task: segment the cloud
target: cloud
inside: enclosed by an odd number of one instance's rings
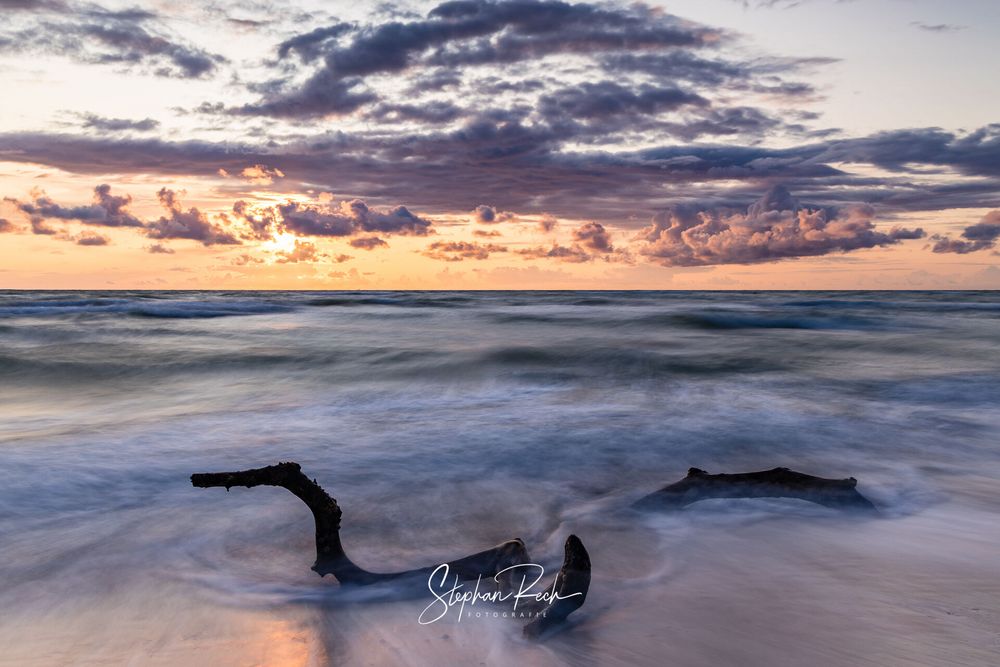
[[[155,243],[150,245],[146,247],[147,252],[154,254],[173,254],[175,253],[174,249],[159,243]]]
[[[158,128],[160,123],[154,119],[148,118],[137,120],[118,118],[103,117],[92,113],[79,114],[83,128],[97,130],[103,132],[121,132],[125,131],[148,132],[152,131]]]
[[[0,133],[0,159],[46,165],[80,174],[138,173],[169,177],[215,177],[219,170],[264,186],[277,178],[293,203],[265,209],[244,204],[228,229],[241,241],[266,240],[282,229],[301,236],[344,236],[430,233],[432,216],[472,210],[481,222],[504,220],[511,210],[532,221],[542,214],[546,232],[557,217],[633,229],[669,206],[697,201],[711,210],[737,206],[775,182],[787,183],[810,201],[833,207],[864,201],[891,213],[964,207],[1000,208],[1000,123],[967,132],[918,127],[844,139],[834,128],[811,129],[819,117],[805,106],[817,93],[808,83],[814,70],[831,65],[833,59],[750,55],[736,34],[685,20],[650,6],[549,0],[463,0],[436,4],[424,16],[382,5],[358,21],[290,19],[280,27],[283,43],[234,79],[202,108],[213,128],[196,136],[221,136],[239,130],[239,139],[211,141],[140,135],[144,121],[98,117],[89,131]],[[38,13],[36,39],[42,41],[44,22],[139,27],[133,34],[140,44],[150,35],[179,43],[165,27],[167,18],[141,8],[116,12],[71,3],[72,12]],[[169,52],[145,52],[125,38],[108,47],[94,37],[81,37],[77,48],[88,54],[137,50],[118,64],[143,71],[171,62]],[[319,191],[346,193],[372,205],[404,201],[411,209],[359,211],[305,200]],[[310,120],[328,114],[352,115],[332,126]],[[278,117],[289,123],[228,117],[224,114]],[[22,30],[11,24],[0,33]]]
[[[232,210],[237,219],[246,225],[249,230],[241,236],[249,240],[267,240],[272,238],[276,224],[275,209],[267,206],[260,211],[255,212],[249,203],[243,200],[239,200],[234,203]]]
[[[551,259],[563,262],[576,263],[589,262],[599,258],[609,261],[632,261],[630,256],[626,252],[617,252],[612,243],[610,234],[601,223],[589,222],[581,225],[574,229],[572,233],[573,243],[569,247],[554,243],[549,247],[541,246],[522,249],[516,251],[526,259]]]
[[[315,75],[303,86],[293,91],[270,95],[261,102],[251,103],[229,110],[230,113],[253,116],[269,116],[279,118],[311,118],[349,114],[363,106],[378,99],[375,94],[358,88],[361,84],[360,79],[341,80],[330,71],[321,71]]]
[[[507,248],[501,245],[493,244],[484,244],[462,241],[438,241],[429,245],[422,254],[433,259],[450,262],[457,262],[465,259],[484,260],[488,259],[491,253],[498,253],[507,252]]]
[[[66,8],[66,3],[59,0],[0,0],[0,8],[10,11],[49,11],[62,10]]]
[[[582,246],[594,252],[601,253],[608,253],[614,250],[612,244],[610,235],[602,225],[596,222],[589,222],[579,227],[573,231],[573,239]]]
[[[316,262],[320,260],[320,255],[318,252],[317,246],[313,243],[296,239],[292,250],[279,252],[277,254],[277,263],[283,264],[287,263]]]
[[[638,252],[666,266],[698,266],[728,264],[748,264],[792,258],[823,255],[895,244],[903,240],[921,238],[924,234],[922,230],[893,229],[886,233],[877,231],[872,221],[874,209],[866,205],[849,206],[842,209],[807,208],[799,204],[783,186],[775,186],[743,213],[726,210],[701,210],[690,207],[675,207],[656,215],[650,225],[638,233],[637,240],[643,242]]]
[[[235,266],[248,266],[254,264],[263,264],[265,260],[246,253],[233,257],[230,263]]]
[[[472,213],[474,221],[481,224],[491,224],[516,220],[516,215],[512,213],[504,211],[498,211],[495,207],[481,204],[476,207]]]
[[[356,222],[350,214],[322,205],[310,205],[297,202],[289,202],[282,205],[277,205],[277,209],[280,213],[282,227],[291,233],[303,236],[316,236],[339,237],[350,236],[356,232]]]
[[[388,243],[382,239],[377,237],[361,237],[350,240],[350,245],[355,248],[371,251],[381,247],[388,247]]]
[[[564,262],[577,263],[582,263],[591,261],[596,257],[582,248],[578,245],[568,246],[563,246],[558,244],[554,244],[550,247],[535,247],[522,249],[515,251],[526,259],[551,259]]]
[[[0,233],[11,233],[17,231],[17,227],[7,219],[0,218]]]
[[[951,24],[930,24],[918,21],[912,21],[911,25],[921,30],[929,32],[940,33],[953,32],[963,30],[967,27],[966,26]]]
[[[604,81],[595,83],[583,83],[576,86],[564,88],[544,96],[540,99],[540,112],[548,118],[570,118],[580,120],[591,120],[623,115],[648,115],[690,106],[706,107],[710,104],[704,97],[675,87],[659,87],[644,85],[634,90],[614,81]]]
[[[199,241],[205,246],[218,245],[237,245],[241,243],[233,234],[210,222],[205,214],[193,206],[185,211],[181,205],[178,195],[175,191],[163,187],[157,194],[161,204],[168,211],[168,215],[162,216],[157,220],[149,222],[146,226],[146,234],[152,239],[187,239]]]
[[[417,121],[429,124],[445,124],[462,117],[465,113],[465,109],[449,101],[436,100],[421,104],[391,104],[381,103],[369,110],[365,117],[383,122]]]
[[[700,200],[733,207],[746,200],[747,195],[774,182],[786,182],[813,200],[829,205],[865,201],[892,212],[1000,206],[1000,123],[968,132],[948,132],[935,128],[901,130],[848,139],[824,139],[778,149],[761,145],[657,143],[647,148],[563,148],[559,134],[553,129],[500,120],[471,124],[454,131],[423,133],[393,133],[383,136],[340,134],[281,144],[263,145],[114,137],[102,138],[64,134],[0,133],[0,160],[44,164],[76,173],[91,174],[140,172],[153,174],[214,177],[220,167],[237,174],[249,164],[280,164],[286,179],[282,185],[294,191],[295,183],[334,191],[361,192],[381,201],[403,201],[431,214],[473,210],[487,198],[495,209],[593,220],[628,227],[630,219],[642,220],[673,203],[690,200],[690,185],[697,185]],[[330,207],[300,204],[287,210],[288,215],[323,218],[340,235],[350,235],[351,215]],[[950,173],[948,181],[923,176]],[[874,176],[868,166],[876,166],[887,174]],[[860,173],[848,172],[856,164]]]
[[[278,179],[284,178],[285,174],[279,169],[260,164],[256,164],[245,168],[240,172],[240,176],[245,180],[253,184],[262,185],[269,185]]]
[[[425,235],[429,233],[431,221],[414,214],[405,207],[379,208],[371,207],[362,200],[354,199],[333,203],[315,205],[290,202],[278,206],[282,227],[291,233],[307,236],[349,236],[360,233],[380,232],[386,234]]]
[[[41,11],[32,13],[27,24],[9,24],[0,30],[0,51],[49,54],[63,56],[80,62],[136,67],[156,76],[179,78],[199,78],[213,73],[224,58],[176,40],[165,31],[157,14],[141,9],[109,10],[97,5],[63,3],[58,9],[56,3],[21,3],[14,4],[34,4],[36,9],[57,9],[51,12]]]
[[[439,125],[474,117],[485,106],[496,110],[504,92],[532,93],[535,98],[531,106],[548,120],[590,120],[617,115],[655,115],[689,106],[709,108],[710,101],[680,83],[749,89],[765,85],[751,83],[757,78],[790,96],[812,93],[808,84],[784,85],[779,75],[794,71],[800,63],[771,61],[765,69],[756,63],[702,57],[696,54],[735,41],[732,35],[638,3],[626,5],[550,0],[456,0],[440,3],[425,16],[390,11],[372,13],[369,22],[334,22],[288,38],[277,47],[276,77],[249,88],[259,96],[256,101],[233,107],[205,107],[206,111],[302,119],[353,114],[363,108],[365,117],[386,122],[409,120]],[[563,81],[572,81],[582,62],[607,80],[577,84],[546,94],[551,87],[533,78],[533,65],[542,63],[549,74],[560,74]],[[629,55],[672,58],[684,68],[659,69],[648,61],[630,60]],[[402,81],[406,95],[383,99],[383,83],[391,79]],[[445,101],[428,96],[445,89],[463,91],[461,98]],[[515,70],[514,63],[529,63]]]
[[[37,217],[32,217],[30,220],[32,234],[38,235],[51,236],[57,235],[60,232],[45,223],[44,219]]]
[[[120,196],[112,195],[110,186],[105,183],[94,188],[94,200],[92,204],[66,207],[59,205],[43,193],[37,194],[31,202],[20,202],[13,200],[21,211],[29,215],[32,220],[50,220],[54,219],[65,220],[74,220],[90,225],[110,227],[142,227],[144,223],[127,210],[133,199],[128,195]]]
[[[75,238],[75,244],[82,246],[105,246],[110,243],[110,239],[105,236],[91,232],[87,232]]]
[[[932,249],[933,253],[947,253],[966,254],[983,250],[995,248],[1000,238],[1000,210],[988,212],[977,224],[966,227],[961,234],[962,239],[955,239],[938,235],[931,238],[936,241]]]

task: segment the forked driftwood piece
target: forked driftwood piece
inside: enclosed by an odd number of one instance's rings
[[[766,471],[730,474],[710,474],[697,468],[690,468],[686,477],[639,500],[634,506],[645,509],[680,509],[697,501],[713,498],[753,498],[774,497],[797,498],[837,509],[862,511],[872,513],[877,512],[875,506],[856,489],[857,482],[856,478],[840,479],[825,479],[779,467]]]
[[[250,488],[263,485],[285,488],[305,503],[312,512],[315,524],[316,560],[312,568],[321,576],[332,574],[341,584],[362,585],[390,582],[427,586],[428,577],[441,565],[389,573],[371,572],[360,567],[347,556],[342,546],[339,534],[342,512],[338,504],[319,484],[302,473],[300,465],[294,462],[282,462],[268,467],[232,472],[195,474],[191,476],[192,485],[200,488],[221,487],[228,489],[238,486]],[[525,634],[534,637],[560,622],[583,604],[590,582],[590,560],[582,542],[572,534],[566,541],[564,564],[556,580],[555,588],[564,599],[554,601],[525,628]],[[449,578],[457,577],[461,580],[482,579],[487,582],[512,566],[531,563],[524,541],[516,537],[494,547],[448,563]],[[510,589],[513,585],[513,571],[500,577],[500,589]]]

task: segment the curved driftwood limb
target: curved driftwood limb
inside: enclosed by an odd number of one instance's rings
[[[371,572],[355,564],[346,554],[340,540],[340,526],[342,511],[336,501],[314,480],[310,480],[301,470],[301,466],[294,462],[284,462],[262,468],[231,472],[193,474],[191,478],[192,486],[204,488],[241,486],[249,488],[265,485],[285,488],[305,503],[313,514],[315,525],[316,561],[312,568],[321,576],[331,574],[342,584],[364,585],[407,578],[424,579],[433,571],[434,567],[388,573]],[[492,548],[449,563],[450,572],[462,579],[473,579],[479,576],[491,577],[510,566],[530,562],[523,540],[513,539]]]
[[[305,503],[312,512],[315,524],[317,558],[312,569],[322,576],[332,574],[342,584],[365,585],[386,582],[402,582],[411,590],[427,586],[428,578],[440,565],[391,573],[379,573],[366,570],[357,565],[346,555],[340,540],[341,509],[335,500],[315,481],[303,474],[299,463],[283,462],[262,468],[231,472],[195,474],[191,476],[192,485],[200,488],[241,486],[249,488],[264,485],[285,488]],[[566,541],[564,564],[554,583],[555,599],[537,610],[538,616],[523,629],[526,635],[536,637],[558,624],[583,604],[590,582],[590,560],[582,542],[572,534]],[[502,591],[513,590],[514,566],[531,563],[524,541],[517,538],[488,549],[448,563],[449,576],[464,580],[480,579],[486,584],[496,579]],[[408,589],[400,587],[399,594]]]
[[[697,501],[713,498],[753,498],[774,497],[797,498],[837,509],[877,512],[875,506],[856,489],[857,482],[856,478],[840,479],[825,479],[779,467],[766,471],[730,474],[710,474],[697,468],[690,468],[686,477],[639,500],[633,506],[645,509],[680,509]]]
[[[584,604],[591,580],[591,564],[589,555],[582,542],[576,535],[570,535],[565,544],[565,552],[563,565],[552,588],[556,594],[548,606],[537,612],[535,618],[523,627],[523,634],[530,638],[537,638],[547,631],[562,623],[572,613]]]

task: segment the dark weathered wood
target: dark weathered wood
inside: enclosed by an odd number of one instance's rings
[[[591,564],[589,555],[582,542],[576,535],[570,535],[565,544],[565,552],[563,565],[557,576],[554,588],[557,597],[523,628],[524,636],[531,638],[536,638],[565,621],[568,616],[584,604],[591,580]]]
[[[340,583],[350,585],[366,585],[388,582],[401,585],[396,588],[402,595],[418,589],[426,590],[428,578],[439,565],[390,573],[371,572],[355,564],[346,554],[340,540],[342,511],[337,502],[314,480],[309,480],[297,462],[283,462],[266,467],[232,472],[195,474],[191,476],[192,485],[201,488],[219,487],[230,488],[240,486],[250,488],[264,485],[285,488],[305,503],[313,514],[315,526],[316,560],[312,569],[321,576],[332,574]],[[583,604],[590,581],[590,559],[579,538],[571,535],[566,543],[564,565],[556,579],[556,589],[564,599],[555,600],[543,610],[545,617],[538,617],[525,627],[525,634],[533,637],[558,624]],[[481,579],[487,583],[497,578],[501,589],[513,587],[510,573],[496,577],[505,570],[531,562],[524,542],[517,538],[491,548],[448,563],[450,576],[465,580]],[[570,595],[578,591],[583,595]]]
[[[643,509],[680,509],[700,500],[715,498],[755,498],[772,497],[795,498],[842,510],[857,510],[870,513],[877,512],[875,506],[856,489],[857,480],[853,478],[843,479],[829,479],[817,477],[779,467],[765,471],[730,474],[710,474],[697,468],[690,468],[686,477],[639,500],[634,506]]]
[[[251,488],[263,485],[285,488],[305,503],[313,514],[315,526],[316,561],[312,569],[322,576],[332,574],[340,583],[363,585],[411,577],[425,579],[435,567],[387,573],[370,572],[355,564],[346,554],[340,540],[340,531],[342,512],[338,504],[322,487],[302,473],[300,464],[292,462],[284,462],[262,468],[233,472],[195,474],[190,477],[194,487],[224,487],[228,490],[237,486]],[[450,572],[463,580],[474,579],[478,576],[489,577],[513,565],[530,562],[523,540],[515,539],[449,563]]]

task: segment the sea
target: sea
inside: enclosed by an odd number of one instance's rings
[[[303,666],[308,665],[670,665],[674,667],[1000,665],[1000,292],[89,292],[1,291],[0,296],[0,666],[65,665]],[[522,620],[485,612],[417,622],[432,595],[399,600],[369,595],[313,573],[313,524],[308,508],[282,488],[193,488],[190,474],[251,468],[295,460],[343,509],[342,538],[350,557],[368,570],[385,571],[434,565],[519,536],[537,564],[555,573],[567,535],[579,535],[594,565],[587,601],[560,630],[539,641],[522,638]],[[697,467],[712,473],[763,470],[779,466],[829,478],[855,477],[879,515],[860,516],[793,499],[707,499],[680,511],[638,511],[631,504]]]

